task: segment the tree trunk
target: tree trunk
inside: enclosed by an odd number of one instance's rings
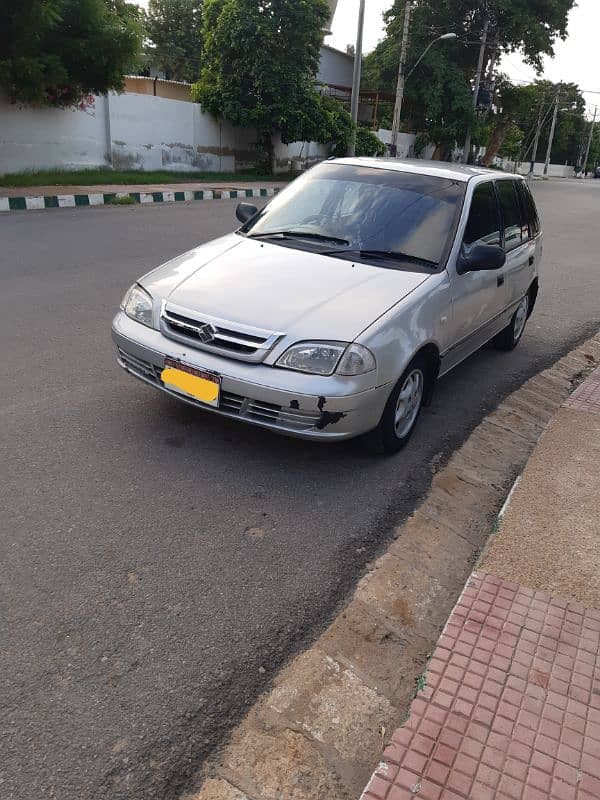
[[[495,127],[491,135],[490,141],[486,149],[486,152],[481,161],[482,166],[490,167],[498,153],[499,149],[501,148],[511,123],[511,119],[506,119],[498,122]]]
[[[262,148],[264,155],[264,167],[268,174],[273,174],[275,167],[275,150],[272,137],[273,135],[271,131],[262,134],[260,138]]]
[[[438,161],[446,161],[448,158],[448,146],[443,143],[437,143],[431,158]]]

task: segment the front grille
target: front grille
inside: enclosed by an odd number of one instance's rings
[[[286,429],[300,431],[308,430],[315,427],[320,419],[320,414],[282,406],[261,401],[228,392],[222,390],[219,409],[215,409],[186,396],[185,400],[200,408],[213,410],[226,416],[235,417]],[[121,366],[139,378],[156,386],[165,389],[164,385],[160,377],[162,370],[148,362],[130,354],[118,347],[118,359]],[[179,397],[176,392],[166,390],[171,395]]]
[[[208,315],[198,315],[180,307],[164,303],[161,314],[161,331],[165,336],[191,345],[198,348],[243,360],[254,362],[259,362],[263,360],[282,334],[242,325],[217,319]]]

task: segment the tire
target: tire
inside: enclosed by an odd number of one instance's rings
[[[530,304],[530,297],[528,292],[521,300],[509,324],[493,339],[493,343],[496,348],[503,351],[512,351],[518,344],[523,335],[528,317]]]
[[[432,377],[432,371],[430,361],[423,355],[418,355],[412,361],[396,384],[389,397],[378,425],[371,433],[367,434],[366,441],[368,448],[374,452],[388,454],[396,453],[406,446],[414,431],[428,390],[428,384]]]

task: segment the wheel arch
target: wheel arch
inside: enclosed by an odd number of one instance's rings
[[[429,342],[421,347],[412,357],[411,362],[421,356],[425,358],[430,367],[427,377],[427,383],[425,389],[423,402],[424,406],[429,406],[432,400],[435,386],[440,369],[441,361],[440,351],[437,345],[433,342]]]

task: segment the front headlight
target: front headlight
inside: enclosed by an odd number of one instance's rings
[[[375,369],[376,365],[374,356],[368,349],[360,345],[340,342],[304,342],[292,346],[276,361],[276,366],[310,374],[329,376],[336,372],[345,376],[352,376],[361,374]]]
[[[138,284],[134,284],[128,291],[124,297],[121,306],[122,310],[132,319],[149,327],[153,327],[153,304],[151,296]]]

